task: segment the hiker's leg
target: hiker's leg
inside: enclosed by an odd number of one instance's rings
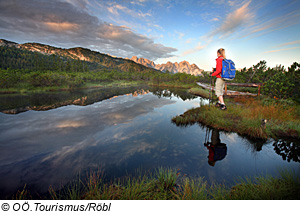
[[[216,85],[216,94],[219,100],[220,105],[221,104],[224,104],[223,94],[224,94],[225,81],[222,79],[221,78],[217,78]]]
[[[219,96],[218,98],[220,103],[222,104],[226,104],[224,102],[223,96]]]
[[[221,78],[217,78],[216,80],[215,89],[215,93],[218,98],[223,95],[222,92],[222,82]]]

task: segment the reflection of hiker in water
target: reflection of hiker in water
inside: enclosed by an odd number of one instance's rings
[[[204,146],[206,146],[209,151],[208,161],[209,165],[214,166],[217,160],[218,161],[224,159],[227,153],[227,148],[226,144],[222,143],[221,144],[220,138],[219,131],[214,129],[213,128],[211,138],[211,142],[208,142],[209,136],[209,131],[207,136],[207,134],[206,133],[207,139],[208,140],[205,140]]]

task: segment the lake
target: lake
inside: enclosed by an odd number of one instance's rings
[[[263,175],[268,174],[277,176],[280,169],[292,170],[299,174],[300,143],[295,140],[283,140],[275,141],[271,139],[265,141],[248,139],[237,134],[208,129],[205,125],[196,124],[185,127],[179,127],[171,122],[172,117],[179,115],[190,109],[209,102],[208,100],[188,94],[185,90],[140,86],[136,87],[95,89],[22,95],[0,95],[0,191],[2,199],[14,194],[23,188],[25,184],[32,194],[37,192],[41,194],[47,192],[50,185],[57,189],[75,179],[80,174],[84,177],[88,171],[99,171],[103,172],[107,180],[133,174],[138,169],[144,171],[152,171],[159,167],[168,167],[176,169],[190,177],[202,177],[210,183],[223,183],[230,186],[240,177]],[[213,146],[216,150],[212,154]],[[203,144],[208,142],[212,144]]]

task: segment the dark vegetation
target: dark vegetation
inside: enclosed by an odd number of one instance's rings
[[[182,114],[173,118],[172,122],[179,126],[184,126],[193,124],[199,122],[217,129],[232,132],[234,132],[254,138],[267,139],[271,137],[275,139],[290,137],[300,139],[300,110],[299,105],[286,103],[287,102],[279,102],[275,99],[267,97],[253,98],[238,97],[233,99],[225,99],[226,104],[228,109],[225,112],[214,107],[214,105],[209,106],[207,105],[201,105],[200,107],[189,110]],[[266,124],[262,124],[262,118],[267,120]]]
[[[102,54],[85,49],[77,48],[70,51],[81,51],[77,54],[82,54],[90,61],[84,61],[77,59],[71,58],[67,55],[49,55],[33,52],[12,47],[0,47],[0,87],[3,92],[16,92],[29,91],[38,88],[57,87],[53,89],[63,88],[68,89],[83,87],[89,84],[109,83],[117,81],[129,82],[134,81],[146,82],[155,85],[161,85],[163,84],[173,86],[185,84],[194,84],[198,78],[194,76],[182,73],[173,74],[165,73],[137,64],[130,60],[121,59]]]
[[[299,88],[300,84],[300,63],[295,62],[286,70],[283,66],[279,65],[274,68],[266,68],[267,61],[261,61],[257,64],[248,69],[244,68],[236,73],[236,77],[233,82],[238,83],[263,83],[262,94],[270,96],[272,98],[291,100],[300,103],[300,92]],[[257,88],[245,88],[230,86],[228,86],[228,89],[241,91],[244,90],[254,93],[257,93]],[[206,83],[210,83],[210,76],[206,73],[202,81]]]
[[[286,71],[282,65],[275,68],[266,68],[266,61],[262,61],[248,69],[245,68],[236,74],[235,83],[263,83],[262,92],[264,94],[256,98],[239,97],[233,98],[225,97],[225,102],[228,109],[225,111],[221,111],[215,108],[213,104],[210,106],[204,104],[197,108],[189,110],[182,114],[173,118],[172,121],[179,126],[185,126],[196,123],[202,123],[209,126],[226,131],[234,132],[254,138],[267,139],[271,137],[277,140],[281,138],[291,138],[300,139],[300,93],[299,89],[300,83],[300,64],[295,62]],[[199,87],[192,88],[188,91],[193,94],[199,95],[205,98],[210,98],[212,93],[213,101],[217,100],[213,92]],[[211,79],[207,73],[201,81],[210,83]],[[238,87],[229,86],[227,88],[240,91],[244,88]],[[249,89],[243,89],[257,94],[257,88]],[[290,147],[298,147],[297,142]],[[262,120],[267,120],[263,124]]]
[[[190,88],[194,86],[196,81],[210,83],[210,78],[206,72],[203,77],[198,77],[182,73],[173,74],[169,73],[165,73],[136,63],[130,60],[119,58],[115,58],[108,55],[82,48],[62,49],[46,45],[35,43],[25,43],[20,48],[10,47],[0,47],[0,87],[2,92],[18,92],[29,91],[37,88],[54,89],[69,89],[83,87],[89,83],[91,84],[108,83],[116,81],[121,81],[125,82],[138,81],[154,85],[167,86],[178,86]],[[267,68],[266,61],[262,61],[248,69],[244,68],[238,72],[234,81],[237,83],[263,83],[262,93],[272,98],[290,100],[296,102],[300,102],[300,93],[299,89],[300,81],[300,64],[295,62],[287,70],[281,65],[274,68]],[[227,89],[242,91],[257,92],[257,88],[245,88],[230,86]],[[44,53],[34,52],[25,49],[37,49]],[[79,60],[78,56],[83,57],[87,61]]]
[[[43,195],[38,194],[32,195],[25,185],[23,190],[11,197],[14,199],[20,200],[25,199],[42,199],[65,200],[97,200],[101,199],[106,200],[160,200],[164,199],[179,200],[208,200],[212,199],[223,200],[245,200],[249,199],[254,200],[280,200],[291,199],[298,200],[300,197],[300,179],[295,172],[281,171],[279,177],[265,176],[261,176],[254,178],[239,179],[235,186],[230,188],[220,184],[213,184],[209,185],[203,178],[190,178],[181,174],[178,170],[162,168],[158,168],[152,173],[137,173],[136,176],[129,176],[109,182],[105,182],[103,175],[100,171],[88,173],[85,181],[79,178],[56,191],[51,185],[47,194]]]

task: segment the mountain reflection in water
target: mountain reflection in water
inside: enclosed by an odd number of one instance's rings
[[[134,173],[136,169],[141,168],[145,171],[152,170],[161,166],[166,167],[177,168],[189,176],[202,176],[209,182],[220,182],[233,183],[237,176],[249,176],[264,173],[277,174],[278,167],[295,170],[299,169],[299,160],[293,159],[288,162],[283,160],[274,150],[275,141],[269,140],[256,149],[254,143],[247,139],[236,134],[216,131],[221,143],[226,143],[226,156],[216,162],[213,168],[208,163],[209,150],[202,145],[205,141],[206,127],[198,124],[186,127],[178,127],[171,122],[171,118],[191,108],[199,106],[200,102],[199,98],[189,94],[185,90],[142,87],[144,88],[132,87],[122,89],[92,90],[72,92],[61,92],[62,99],[58,93],[20,98],[19,101],[15,101],[16,96],[6,96],[5,103],[1,103],[1,110],[9,110],[27,107],[35,107],[42,110],[45,106],[52,107],[46,111],[28,111],[16,114],[10,114],[0,113],[0,188],[1,198],[15,193],[27,183],[27,188],[34,192],[42,193],[47,191],[51,184],[55,190],[76,178],[79,171],[83,177],[86,172],[100,169],[104,173],[108,180]],[[62,105],[64,101],[77,101],[76,105]],[[299,157],[298,147],[294,153]],[[286,153],[285,147],[280,153]]]

